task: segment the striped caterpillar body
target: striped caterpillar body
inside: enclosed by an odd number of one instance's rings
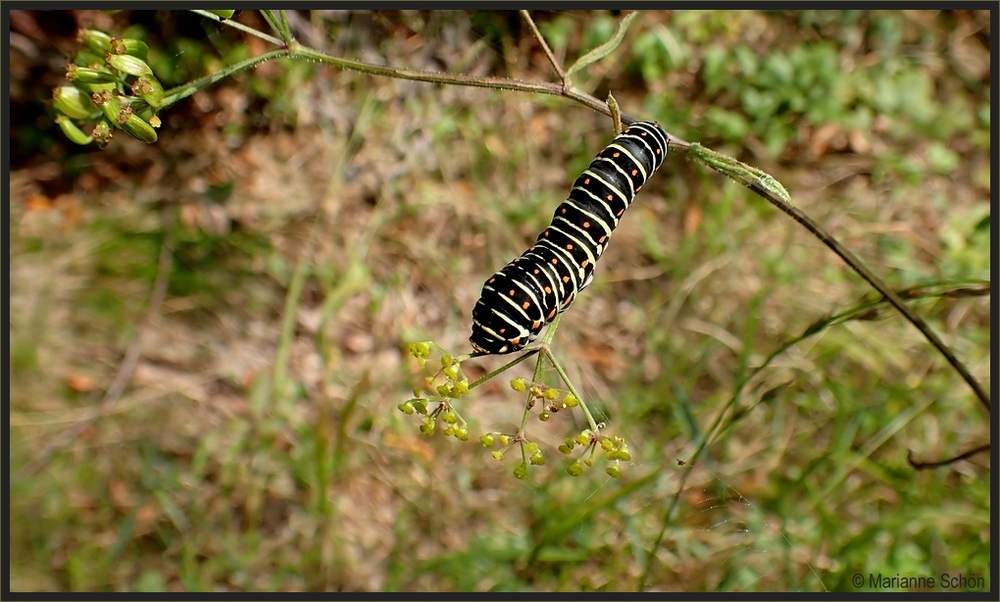
[[[577,178],[567,199],[556,208],[551,224],[537,237],[534,245],[490,277],[483,285],[481,295],[472,312],[473,322],[470,344],[477,353],[504,354],[516,352],[536,339],[543,327],[572,305],[578,293],[592,282],[596,263],[608,246],[611,235],[625,211],[648,178],[659,168],[668,150],[668,136],[655,122],[639,122],[631,125],[598,154],[587,169]]]

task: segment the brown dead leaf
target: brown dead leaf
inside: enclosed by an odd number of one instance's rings
[[[29,211],[44,211],[51,210],[54,205],[53,200],[44,195],[36,194],[28,197],[25,202],[25,208]]]
[[[810,139],[809,146],[811,152],[816,158],[827,153],[834,139],[841,131],[839,124],[829,123],[817,128]]]
[[[151,503],[146,503],[137,511],[135,519],[135,527],[136,531],[142,533],[150,531],[155,525],[158,518],[158,514],[156,506]]]
[[[63,195],[58,200],[58,205],[61,207],[63,218],[61,226],[63,233],[67,233],[74,229],[80,221],[82,217],[82,211],[80,202],[75,196]]]
[[[624,361],[619,354],[615,352],[614,348],[609,345],[602,343],[589,343],[582,345],[579,349],[579,353],[586,363],[593,366],[603,377],[612,380],[617,380],[623,374],[625,366]]]
[[[860,155],[867,155],[871,150],[871,143],[866,133],[859,130],[852,130],[848,135],[850,146],[854,152]]]
[[[126,485],[120,480],[114,480],[109,483],[108,490],[109,498],[117,510],[121,512],[126,512],[134,506],[135,502]]]
[[[433,456],[431,448],[425,440],[414,436],[401,436],[390,432],[386,432],[382,439],[382,443],[387,447],[399,449],[416,454],[423,458],[427,462],[431,462]]]
[[[96,389],[98,385],[94,379],[88,376],[80,374],[71,374],[64,378],[64,384],[72,391],[76,393],[87,393]]]
[[[690,204],[685,207],[684,218],[684,233],[689,236],[697,232],[703,219],[703,211],[696,205]]]

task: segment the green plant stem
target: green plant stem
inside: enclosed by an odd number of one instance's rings
[[[848,250],[807,215],[794,206],[777,198],[771,198],[774,193],[765,189],[759,190],[751,188],[755,192],[766,199],[803,226],[845,261],[852,269],[881,294],[897,310],[904,315],[945,358],[967,383],[988,413],[991,413],[991,398],[962,363],[918,314],[908,307],[897,294]]]
[[[576,390],[565,371],[555,358],[550,349],[556,333],[557,329],[563,315],[559,313],[549,326],[548,326],[540,344],[542,354],[551,364],[564,383],[577,400],[586,417],[592,432],[596,433],[599,429],[597,422],[593,417],[583,398]]]
[[[192,12],[201,16],[215,21],[271,43],[277,46],[283,46],[283,41],[253,28],[249,27],[231,19],[225,19],[208,11],[200,10],[192,10]]]
[[[555,358],[551,352],[547,347],[543,349],[543,353],[552,365],[571,393],[578,401],[583,412],[593,433],[597,433],[600,428],[598,424],[581,396],[576,390],[565,371]]]
[[[540,351],[540,347],[535,346],[525,349],[522,355],[497,369],[486,374],[469,385],[470,391],[476,387],[488,381],[502,373],[525,361]],[[477,356],[468,356],[471,357],[479,357]]]
[[[568,85],[567,75],[555,57],[551,49],[545,41],[532,18],[527,10],[521,10],[520,15],[527,24],[533,35],[539,43],[556,73],[565,86]]]
[[[227,67],[222,70],[168,90],[164,92],[163,109],[190,96],[216,82],[236,73],[249,69],[269,60],[290,55],[286,49],[276,50],[248,59]],[[281,40],[276,40],[279,44]]]

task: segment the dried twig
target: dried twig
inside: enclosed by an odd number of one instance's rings
[[[953,457],[939,461],[921,462],[914,460],[912,451],[908,451],[907,458],[908,463],[916,470],[922,470],[944,466],[966,459],[974,455],[990,450],[990,444],[984,444]]]

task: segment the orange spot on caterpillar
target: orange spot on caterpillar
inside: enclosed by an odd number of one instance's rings
[[[497,332],[502,335],[505,332],[506,328],[502,328]]]
[[[585,179],[584,182],[585,185],[589,185],[591,181],[589,177]]]
[[[609,194],[607,197],[608,202],[613,200],[613,195]]]
[[[569,250],[573,250],[574,246],[570,243],[566,245],[566,249]]]
[[[583,226],[586,230],[586,228],[590,228],[591,224],[589,221],[585,221],[583,224]]]
[[[552,291],[551,287],[546,286],[544,290],[545,290],[546,294],[551,294],[552,292]]]
[[[529,309],[530,308],[530,304],[529,302],[525,302],[522,304],[522,308],[525,310]]]
[[[553,258],[551,261],[552,264],[554,265],[558,265],[558,258]]]
[[[606,236],[602,236],[599,240],[598,242],[603,244],[607,237]]]
[[[612,157],[616,158],[620,157],[620,152],[617,152],[617,151],[613,153]]]
[[[539,321],[534,321],[532,326],[532,330],[537,330],[541,328],[542,323]]]
[[[510,344],[513,346],[518,346],[520,343],[520,337],[519,337],[512,340],[511,339]]]
[[[509,292],[509,296],[513,297],[515,295],[515,291],[516,290],[512,289]]]
[[[586,267],[589,265],[589,260],[583,260],[581,264],[581,267],[585,268]]]
[[[633,169],[631,173],[632,176],[636,176],[638,174],[638,170],[634,169]]]
[[[549,313],[546,320],[550,321],[554,318],[557,312],[557,311],[554,307]]]
[[[564,276],[562,280],[563,280],[564,283],[568,283],[570,279],[568,276]]]

